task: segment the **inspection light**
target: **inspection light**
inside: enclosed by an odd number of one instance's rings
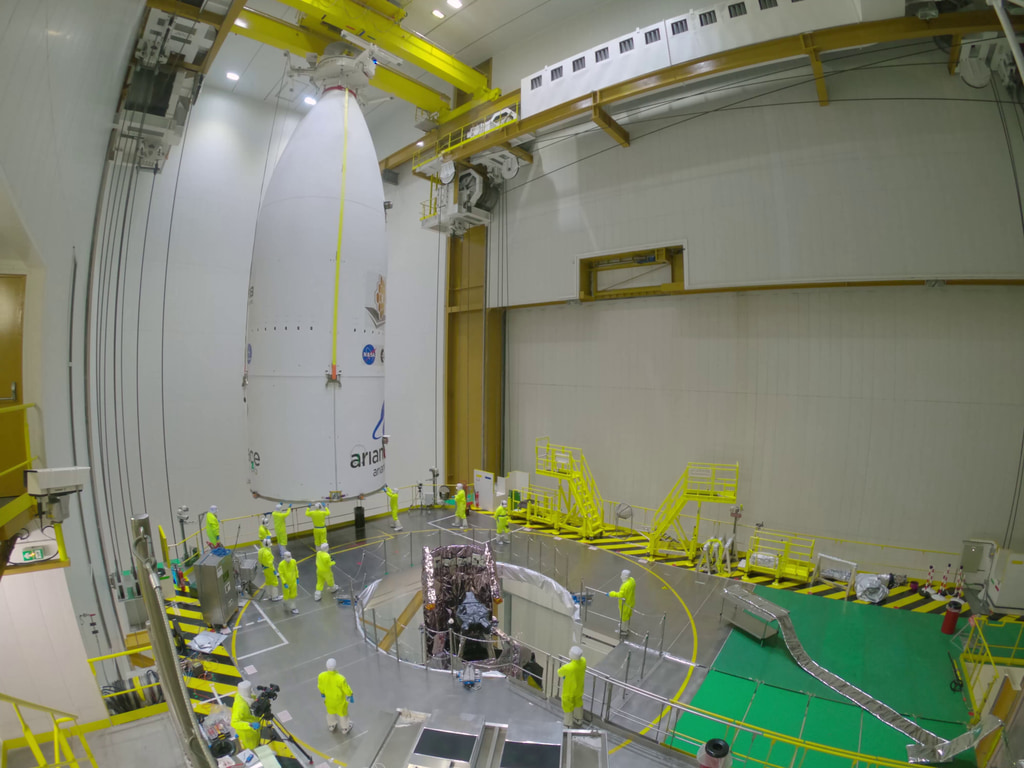
[[[416,144],[417,147],[423,147],[424,145],[424,141],[420,140],[422,141],[417,141]]]
[[[461,9],[463,4],[461,0],[447,0],[447,4],[454,9]]]
[[[248,28],[249,24],[245,20],[240,18],[236,18],[233,24],[243,28]]]
[[[310,96],[306,96],[304,99],[304,103],[311,106],[316,105],[317,101],[314,97]]]
[[[240,79],[240,75],[234,72],[226,72],[226,78],[232,81],[237,81]]]
[[[437,9],[433,9],[432,13],[436,18],[441,19],[445,18],[445,14],[441,11]]]

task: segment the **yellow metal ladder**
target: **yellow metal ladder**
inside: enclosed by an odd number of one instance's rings
[[[10,703],[13,707],[23,732],[26,743],[36,759],[38,768],[56,768],[61,767],[80,768],[80,763],[75,756],[67,739],[68,734],[79,739],[85,752],[88,763],[94,768],[98,767],[81,727],[77,723],[77,716],[63,711],[0,693],[0,701]],[[52,737],[54,747],[53,761],[48,763],[36,736],[28,726],[22,713],[22,708],[46,712],[51,718],[53,724]],[[71,727],[66,729],[61,726],[72,723]]]
[[[538,474],[559,480],[559,497],[563,502],[551,511],[551,519],[546,521],[558,530],[566,529],[577,532],[585,538],[593,538],[600,535],[605,527],[603,516],[604,502],[585,457],[580,449],[551,444],[548,438],[539,438],[535,444],[535,470]],[[567,492],[562,491],[563,483],[567,486]]]

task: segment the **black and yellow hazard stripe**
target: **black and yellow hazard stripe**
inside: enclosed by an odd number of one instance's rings
[[[689,570],[695,570],[695,564],[682,552],[660,554],[652,558],[647,557],[648,543],[647,535],[626,531],[605,533],[601,536],[590,540],[583,540],[579,534],[559,532],[554,527],[533,522],[527,523],[526,519],[513,513],[513,521],[533,531],[557,537],[564,540],[580,541],[589,546]],[[947,600],[934,600],[929,596],[911,591],[908,585],[892,588],[881,607],[931,614],[941,614],[945,612]],[[782,579],[777,584],[771,576],[757,575],[744,580],[754,584],[837,600],[846,600],[847,589],[829,582],[810,586],[806,583]],[[737,579],[744,579],[745,574],[735,568],[728,576]],[[858,600],[851,590],[848,601],[867,605],[866,601]],[[971,612],[966,605],[962,614],[967,615]],[[1024,617],[1018,617],[1023,623]]]
[[[209,653],[187,650],[185,655],[179,654],[179,661],[183,664],[187,661],[200,661],[203,668],[203,677],[183,673],[184,680],[195,711],[200,714],[208,714],[219,698],[222,705],[231,708],[239,684],[243,679],[233,658],[223,644]],[[203,618],[198,599],[178,590],[173,599],[166,601],[166,612],[168,623],[179,630],[187,645],[198,633],[205,631],[213,631]],[[288,746],[282,741],[276,740],[268,743],[283,766],[298,766]]]

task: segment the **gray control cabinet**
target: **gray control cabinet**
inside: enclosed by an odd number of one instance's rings
[[[212,627],[223,626],[227,624],[237,610],[238,602],[233,575],[233,554],[219,555],[207,550],[195,564],[194,570],[198,588],[201,611],[206,622]]]

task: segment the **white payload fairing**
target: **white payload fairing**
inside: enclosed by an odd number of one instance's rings
[[[366,54],[354,59],[345,56],[323,57],[314,71],[314,81],[325,88],[321,98],[296,129],[273,172],[258,215],[248,297],[244,389],[246,403],[251,491],[258,497],[284,501],[337,500],[378,491],[384,484],[384,349],[386,250],[383,189],[375,151],[353,88],[365,84],[373,73],[373,60]]]

